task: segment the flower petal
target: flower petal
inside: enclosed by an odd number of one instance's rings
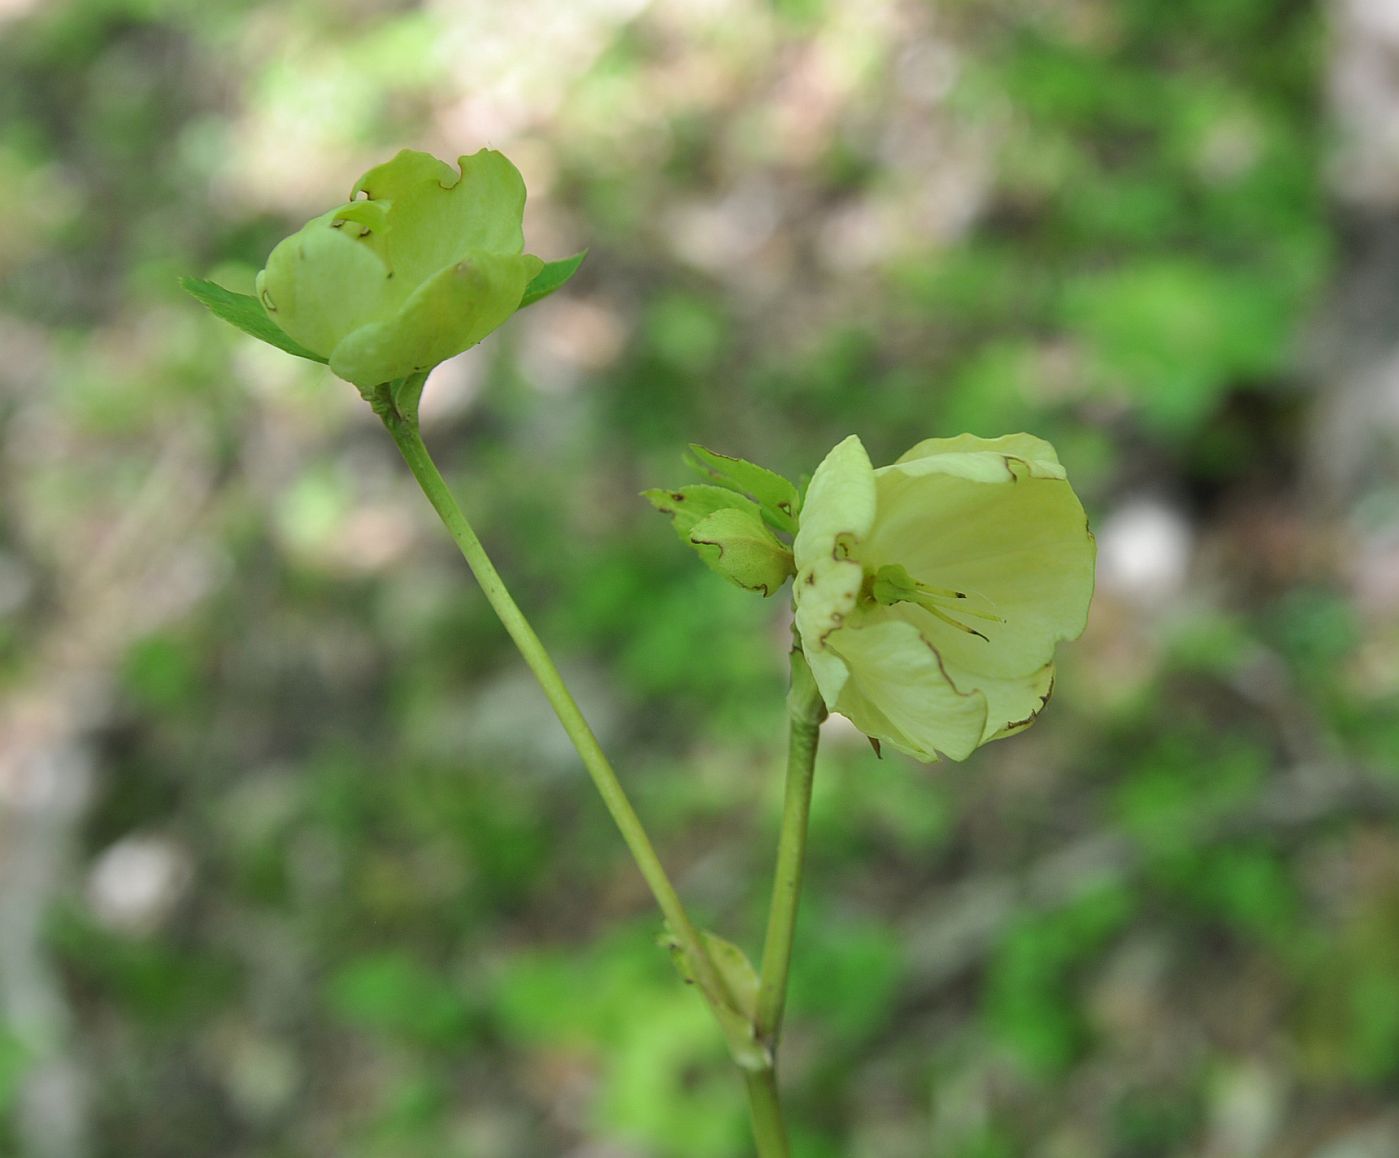
[[[307,348],[327,358],[345,335],[393,308],[393,288],[387,269],[372,248],[358,238],[352,226],[349,230],[334,225],[339,209],[319,216],[275,246],[257,280],[257,295],[278,327]]]
[[[369,387],[430,368],[474,345],[509,318],[516,311],[525,288],[543,264],[533,255],[477,254],[440,271],[417,288],[398,313],[388,319],[363,326],[346,336],[332,351],[330,363],[334,373],[359,386]]]
[[[794,542],[794,551],[799,569],[810,564],[817,556],[830,556],[837,538],[847,536],[855,540],[863,539],[873,524],[876,507],[875,473],[865,448],[857,436],[851,435],[836,446],[819,465],[811,478],[803,503],[800,526]]]
[[[803,645],[803,652],[824,702],[831,711],[839,700],[850,674],[848,666],[842,658],[825,646],[817,647]],[[798,608],[798,634],[800,634],[800,608]]]
[[[499,152],[484,149],[459,159],[460,171],[427,153],[407,150],[365,174],[355,188],[374,199],[390,202],[385,234],[386,261],[396,277],[414,288],[447,266],[475,253],[520,254],[523,249],[522,217],[526,193],[523,179],[514,165]]]
[[[933,456],[876,471],[880,514],[864,548],[866,568],[898,562],[916,579],[931,586],[965,594],[965,600],[950,599],[943,608],[950,617],[975,631],[963,631],[918,607],[900,604],[900,616],[915,624],[939,650],[954,683],[960,688],[978,687],[987,678],[1021,680],[1038,672],[1052,659],[1055,643],[1082,633],[1093,589],[1095,546],[1081,505],[1066,480],[1020,471],[1021,460],[987,452]]]
[[[979,691],[960,692],[949,679],[937,650],[909,623],[887,615],[871,614],[860,624],[842,628],[829,636],[828,647],[846,663],[849,674],[836,701],[827,706],[849,718],[862,732],[926,762],[936,760],[940,753],[960,762],[983,742],[987,718],[987,700]]]
[[[1053,692],[1055,677],[1055,668],[1052,661],[1027,681],[985,681],[979,689],[988,699],[988,716],[983,742],[1005,738],[1029,728],[1048,704]]]
[[[863,581],[863,569],[849,552],[869,530],[875,517],[875,487],[873,467],[858,436],[850,436],[833,449],[817,468],[808,487],[794,544],[796,625],[816,681],[828,706],[836,701],[847,675],[844,665],[821,655],[828,637],[853,612]]]
[[[1008,736],[1029,727],[1047,704],[1054,684],[1055,668],[1052,659],[1025,675],[999,676],[971,670],[946,653],[966,639],[985,646],[984,642],[949,629],[926,612],[909,604],[900,604],[888,609],[889,616],[910,623],[927,639],[934,640],[943,658],[943,670],[958,691],[979,693],[985,698],[987,713],[981,743]],[[985,625],[978,622],[978,630]]]
[[[987,440],[971,434],[964,434],[951,438],[929,438],[918,443],[897,460],[895,465],[907,463],[937,455],[986,452],[1019,458],[1026,462],[1056,467],[1060,466],[1056,451],[1051,444],[1044,440],[1025,433],[1018,433]],[[1061,471],[1056,477],[1064,477]]]

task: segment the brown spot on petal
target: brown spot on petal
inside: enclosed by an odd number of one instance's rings
[[[882,755],[881,742],[876,738],[872,736],[866,736],[868,741],[878,759],[882,759]]]
[[[817,644],[818,648],[825,649],[830,636],[840,629],[843,625],[845,616],[841,613],[837,612],[833,612],[830,617],[831,626],[818,637]]]

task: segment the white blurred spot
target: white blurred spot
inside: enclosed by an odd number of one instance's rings
[[[544,394],[567,394],[591,373],[599,373],[608,368],[619,355],[627,336],[626,328],[616,308],[595,299],[560,297],[536,308],[529,318],[530,340],[522,344],[520,360],[532,384]]]
[[[1211,1100],[1210,1124],[1206,1152],[1211,1158],[1254,1158],[1272,1152],[1286,1099],[1286,1092],[1277,1076],[1257,1061],[1245,1061],[1236,1065],[1226,1066],[1215,1080]]]
[[[770,182],[755,178],[736,187],[717,201],[693,201],[670,212],[668,226],[674,250],[684,260],[696,267],[717,274],[733,272],[734,267],[752,258],[771,237],[780,221],[780,195]]]
[[[87,897],[93,913],[105,924],[120,931],[142,933],[151,931],[162,922],[182,896],[190,883],[192,867],[188,851],[168,838],[149,835],[135,835],[123,838],[107,848],[97,859],[88,878]]]
[[[484,384],[485,372],[483,358],[469,354],[448,359],[433,370],[421,399],[420,418],[424,425],[434,422],[455,419],[466,413],[475,405]]]
[[[1111,513],[1097,530],[1098,550],[1097,581],[1102,588],[1144,603],[1156,602],[1179,595],[1187,578],[1193,547],[1193,533],[1189,521],[1179,509],[1158,498],[1143,497],[1130,500]]]
[[[1351,553],[1348,569],[1357,604],[1365,611],[1377,616],[1390,616],[1399,611],[1399,526],[1359,539]]]
[[[211,1041],[210,1048],[219,1064],[225,1088],[240,1110],[251,1119],[261,1122],[283,1111],[295,1095],[303,1076],[297,1057],[287,1045],[257,1033],[248,1026],[229,1024],[220,1028]]]
[[[960,62],[954,49],[946,43],[930,39],[918,42],[900,52],[895,65],[896,83],[903,94],[916,104],[933,105],[941,103],[951,92],[958,78]]]
[[[38,0],[0,0],[0,22],[18,19],[37,6]]]

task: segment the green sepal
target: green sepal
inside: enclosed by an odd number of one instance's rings
[[[293,355],[322,364],[327,364],[328,359],[313,352],[294,340],[271,321],[261,303],[253,296],[236,293],[210,281],[189,277],[181,277],[179,281],[182,288],[198,300],[215,315],[251,336]]]
[[[550,295],[567,283],[581,266],[589,251],[585,250],[573,256],[555,262],[546,262],[541,270],[526,287],[524,294],[517,308],[522,309]]]
[[[709,514],[691,529],[688,540],[710,568],[744,589],[760,593],[765,597],[773,595],[795,571],[791,549],[777,539],[758,514],[731,507]]]
[[[777,529],[790,533],[795,533],[800,502],[797,488],[788,480],[774,472],[745,460],[717,453],[696,444],[690,444],[687,463],[700,473],[716,479],[723,485],[750,496],[756,501],[766,517]]]
[[[677,938],[668,928],[657,941],[669,952],[677,972],[685,983],[699,988],[720,1022],[731,1054],[739,1067],[745,1070],[762,1070],[772,1066],[772,1056],[769,1050],[757,1040],[756,1027],[759,980],[757,973],[740,947],[717,935],[703,930],[701,934],[707,952],[726,990],[723,994],[711,994],[699,987],[692,964]]]

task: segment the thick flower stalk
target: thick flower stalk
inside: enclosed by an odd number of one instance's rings
[[[848,437],[827,456],[810,480],[794,544],[796,624],[808,663],[827,707],[847,717],[873,741],[889,744],[921,760],[964,759],[980,745],[1028,728],[1049,699],[1054,685],[1054,645],[1082,633],[1093,588],[1095,546],[1082,509],[1050,444],[1024,433],[988,440],[969,435],[920,442],[893,464],[875,470],[858,437]]]

